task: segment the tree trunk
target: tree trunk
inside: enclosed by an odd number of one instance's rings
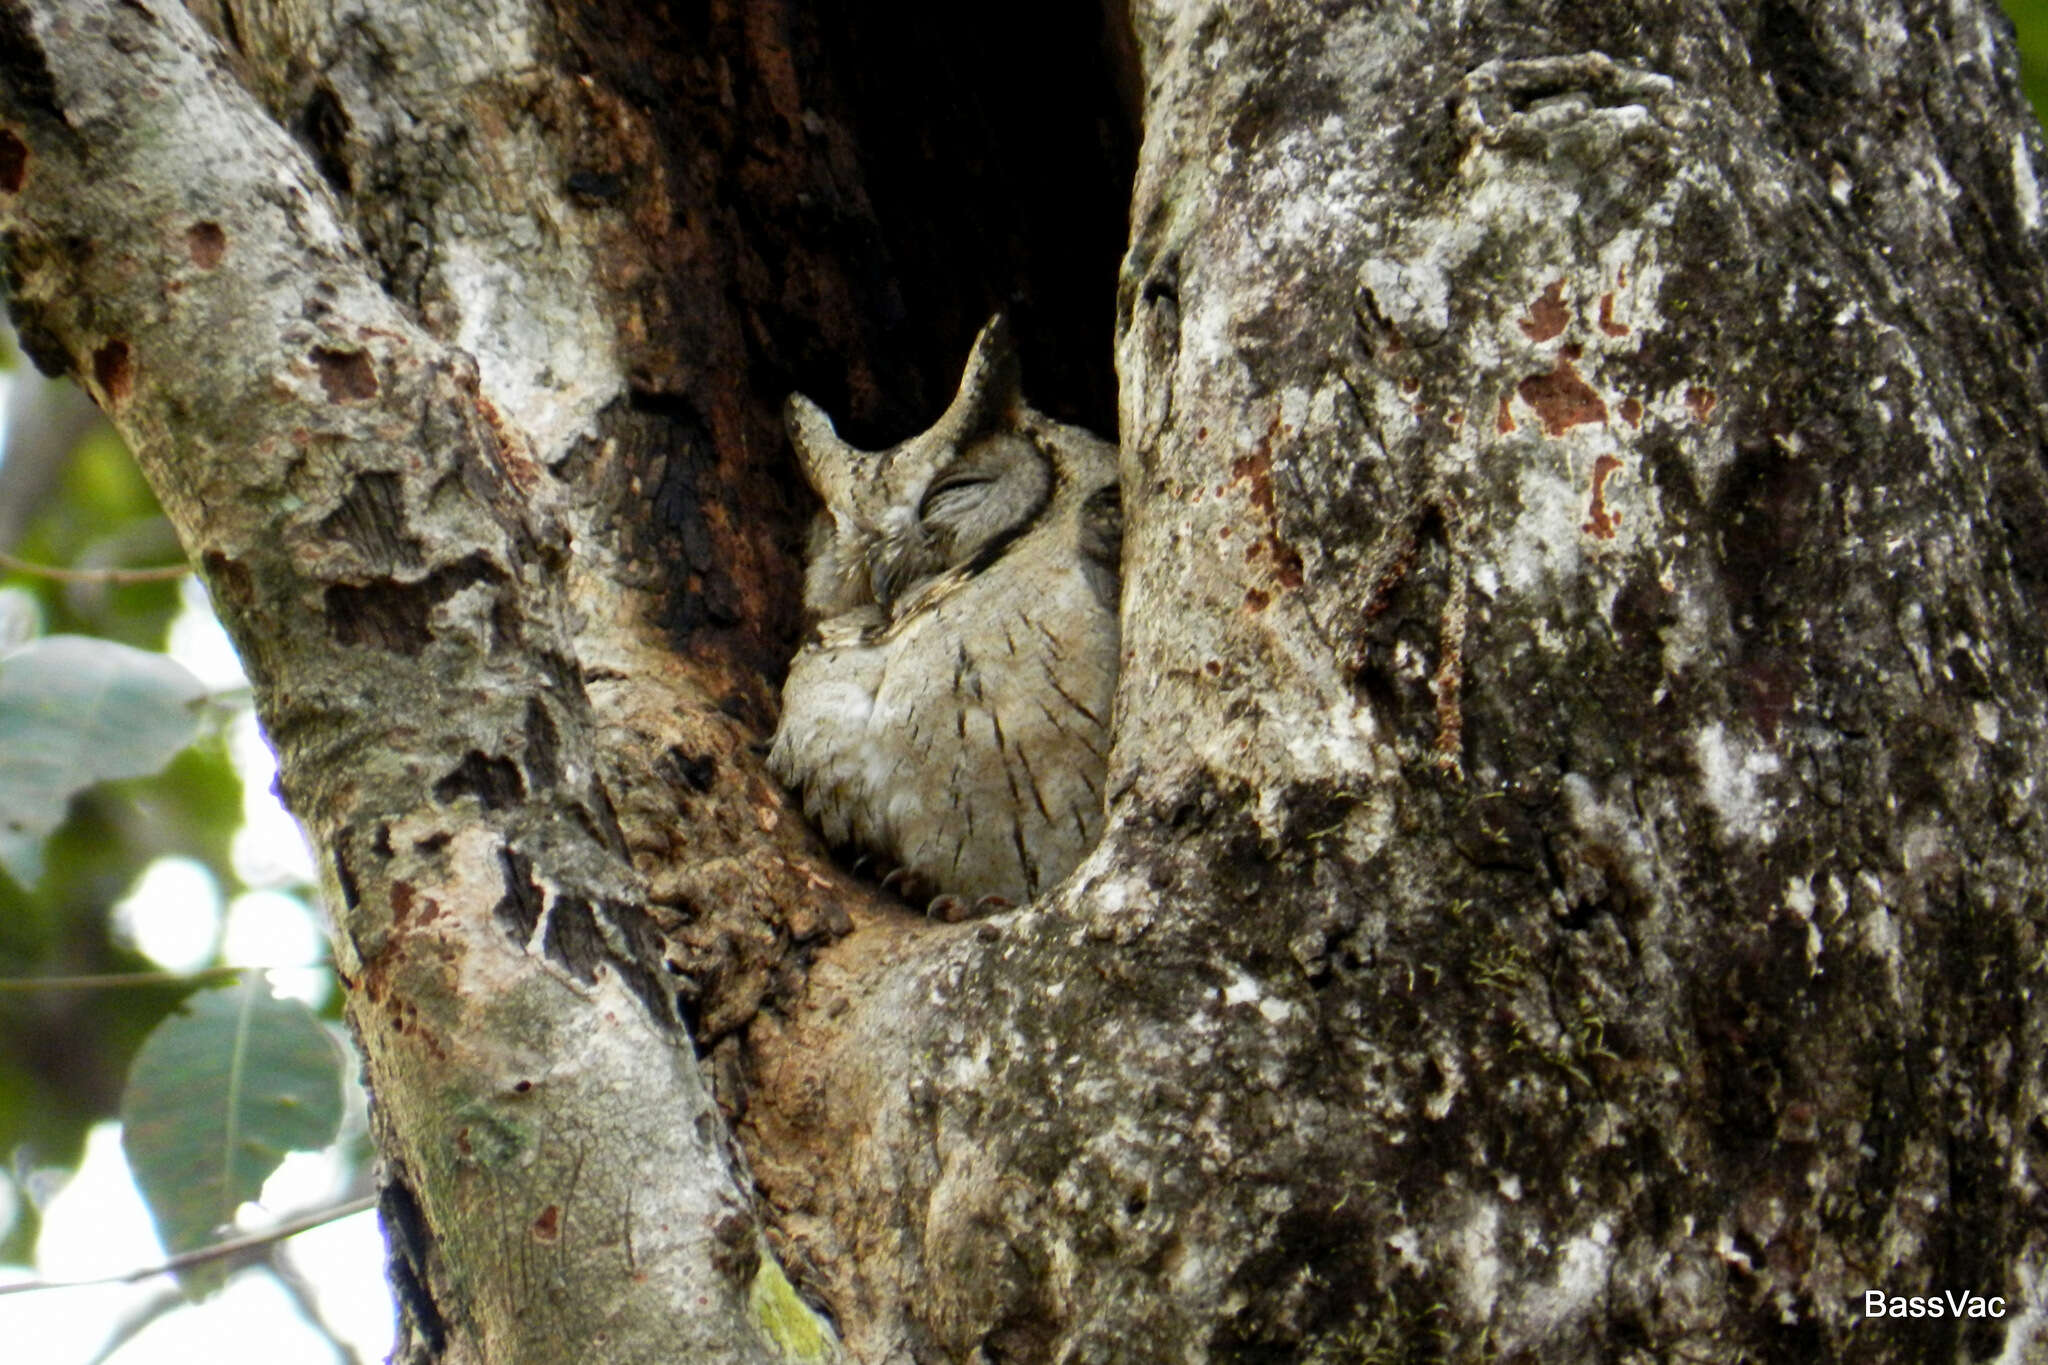
[[[711,5],[680,15],[202,6],[220,50],[172,6],[0,0],[0,222],[24,345],[81,377],[133,443],[245,652],[292,803],[317,838],[376,1105],[409,1360],[765,1359],[840,1351],[854,1361],[2036,1360],[2048,1261],[2043,748],[2048,746],[2040,144],[1996,13],[1979,3],[1388,7],[1054,9],[1045,40],[931,12]],[[831,866],[758,766],[781,662],[794,645],[803,499],[773,411],[800,386],[873,445],[935,412],[973,329],[1000,302],[1019,312],[1027,394],[1061,416],[1104,421],[1112,264],[1127,191],[1131,228],[1114,310],[1125,504],[1123,658],[1105,840],[1062,889],[1030,908],[959,926],[927,924]],[[1129,191],[1125,113],[1140,90],[1143,142]]]

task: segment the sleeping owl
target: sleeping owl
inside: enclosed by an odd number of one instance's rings
[[[841,441],[823,412],[800,395],[790,398],[785,416],[803,471],[826,506],[811,532],[804,602],[813,629],[791,665],[768,765],[780,780],[801,792],[804,809],[829,842],[865,850],[897,865],[905,885],[940,894],[934,906],[1024,904],[1062,879],[1094,844],[1102,824],[1102,788],[1119,654],[1118,602],[1121,517],[1114,446],[1080,429],[1053,421],[1022,403],[1015,352],[1000,316],[975,341],[958,393],[933,428],[884,452],[861,452]]]

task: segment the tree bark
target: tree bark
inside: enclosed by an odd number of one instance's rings
[[[318,841],[378,1115],[410,1359],[765,1359],[840,1351],[855,1361],[2037,1360],[2048,1244],[2042,760],[2048,743],[2040,146],[1997,15],[1981,3],[1401,7],[1132,5],[1123,43],[1063,9],[1074,56],[1020,63],[1053,100],[1006,100],[999,50],[928,14],[900,21],[771,4],[644,18],[583,11],[205,7],[218,48],[172,6],[0,0],[0,222],[24,345],[82,378],[135,446],[246,655],[292,803]],[[757,765],[779,663],[792,645],[803,503],[772,412],[798,386],[884,437],[929,416],[987,308],[1026,291],[1026,391],[1064,416],[1101,414],[1086,342],[1113,287],[1079,229],[1121,171],[1119,91],[1142,91],[1142,136],[1114,317],[1126,516],[1123,669],[1104,843],[1058,893],[977,924],[928,925],[831,867]],[[1997,1298],[1998,1316],[1874,1317],[1870,1292]],[[999,171],[948,180],[904,147],[974,150]],[[1030,183],[1030,129],[1072,159]]]
[[[744,824],[752,845],[717,866],[768,895],[813,881],[767,786],[719,770],[747,733],[715,707],[737,665],[708,643],[684,665],[660,647],[628,558],[594,498],[620,486],[624,379],[598,256],[618,225],[574,211],[562,147],[537,135],[547,122],[601,117],[533,65],[534,16],[523,9],[338,16],[271,11],[234,29],[253,88],[275,96],[310,50],[325,58],[302,99],[302,147],[226,73],[221,50],[179,5],[76,4],[0,9],[6,80],[0,150],[11,302],[37,362],[77,374],[134,448],[243,654],[289,801],[318,847],[336,954],[372,1093],[407,1360],[780,1359],[820,1331],[764,1252],[753,1197],[680,1023],[658,923],[689,875],[643,876],[650,838],[701,852]],[[722,820],[682,821],[676,792],[733,790]],[[386,190],[355,190],[354,154]],[[563,465],[576,464],[581,498],[564,495]],[[643,813],[666,802],[666,829]]]

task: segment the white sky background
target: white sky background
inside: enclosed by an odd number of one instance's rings
[[[111,915],[110,929],[170,971],[214,964],[270,967],[273,991],[318,1005],[335,987],[329,970],[308,966],[324,957],[324,933],[311,908],[294,891],[314,881],[302,832],[271,793],[275,762],[250,713],[245,711],[232,723],[228,745],[244,789],[244,825],[232,844],[236,888],[224,891],[203,864],[171,857],[153,862]],[[34,1267],[0,1264],[0,1283],[30,1278],[71,1280],[122,1273],[160,1263],[165,1256],[121,1152],[118,1123],[94,1127],[79,1171],[45,1207]],[[110,1365],[321,1365],[339,1357],[265,1270],[242,1271],[215,1298],[162,1315],[109,1358]],[[383,1277],[383,1243],[375,1212],[366,1212],[292,1238],[285,1254],[313,1291],[329,1324],[366,1360],[383,1360],[393,1345],[393,1308]],[[0,1296],[0,1356],[29,1365],[82,1365],[92,1361],[118,1326],[172,1283],[161,1275],[138,1284],[97,1286]],[[348,1197],[349,1163],[334,1151],[292,1155],[267,1184],[260,1202],[243,1206],[238,1222],[251,1232]],[[247,687],[238,662],[195,580],[185,580],[185,606],[170,631],[169,652],[216,692]],[[0,1233],[15,1218],[21,1192],[0,1174]],[[361,1132],[359,1105],[350,1129]]]

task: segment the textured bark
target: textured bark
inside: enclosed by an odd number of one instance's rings
[[[1973,5],[1376,8],[1139,6],[1148,106],[1119,315],[1126,506],[1125,662],[1107,839],[1060,897],[879,973],[845,945],[847,1012],[808,1020],[773,1056],[819,1135],[801,1168],[756,1167],[840,1239],[849,1335],[865,1358],[1068,1360],[1940,1360],[2037,1358],[2043,1255],[2043,753],[2039,143],[1991,10]],[[1998,1296],[2002,1318],[1860,1321],[1868,1292]],[[760,1123],[768,1150],[804,1131]]]
[[[293,803],[321,843],[381,1128],[414,1359],[644,1359],[789,1354],[815,1321],[772,1287],[785,1264],[859,1361],[2038,1360],[2044,1289],[2043,749],[2048,743],[2040,146],[1995,15],[1979,3],[1132,7],[1123,44],[1072,12],[1070,63],[915,9],[883,18],[773,4],[664,13],[203,5],[238,82],[174,9],[0,0],[0,220],[24,343],[82,378],[136,446],[248,657]],[[1114,217],[1118,91],[1143,91],[1143,137],[1115,317],[1126,504],[1124,659],[1106,841],[1058,894],[974,925],[925,925],[834,871],[757,769],[778,664],[792,645],[803,501],[772,412],[800,386],[876,445],[934,412],[975,325],[1023,290],[1026,392],[1059,415],[1104,418],[1084,301],[1111,302],[1072,224]],[[1859,1321],[1868,1290],[2000,1296],[2003,1318]],[[721,1118],[677,1042],[670,985],[721,1083]]]
[[[415,15],[410,44],[379,45],[376,24],[343,26],[361,65],[331,57],[305,120],[319,163],[224,73],[220,50],[178,5],[85,4],[0,8],[0,154],[9,288],[25,345],[45,368],[75,372],[135,449],[243,654],[290,803],[316,841],[350,1015],[374,1095],[394,1281],[406,1314],[405,1357],[463,1360],[782,1358],[760,1302],[777,1299],[747,1186],[676,1015],[651,895],[617,812],[657,804],[677,827],[677,792],[727,781],[716,760],[745,744],[745,731],[703,699],[735,665],[707,646],[683,669],[646,626],[593,502],[568,499],[550,466],[612,459],[607,413],[624,386],[596,262],[609,225],[579,216],[561,193],[560,147],[537,133],[574,85],[534,70],[524,10]],[[779,800],[758,782],[723,822],[697,822],[700,846],[742,822],[769,869],[755,883],[807,885],[802,862],[768,841]],[[348,138],[366,138],[419,206],[402,237],[378,235],[391,201],[353,192]],[[666,780],[650,775],[665,743],[691,760]],[[272,35],[298,57],[327,37],[316,30]],[[379,99],[347,83],[374,65]],[[403,126],[365,131],[371,109]],[[265,32],[240,30],[260,62]]]

